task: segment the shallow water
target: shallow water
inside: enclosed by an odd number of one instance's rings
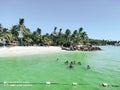
[[[0,84],[0,90],[120,90],[120,87],[112,87],[112,85],[116,85],[120,86],[120,47],[106,46],[108,47],[100,47],[104,50],[100,51],[86,52],[77,52],[79,51],[72,52],[60,53],[52,54],[27,56],[19,57],[0,57],[0,82],[6,82],[25,83],[23,84]],[[75,64],[71,69],[65,64],[63,63],[67,60],[70,62],[75,60],[76,62],[81,61],[82,65]],[[101,84],[104,83],[108,83],[110,87],[102,87]],[[49,81],[54,83],[50,85],[46,85],[45,82],[46,82]],[[72,86],[73,81],[79,84],[76,86]],[[91,69],[89,70],[86,69],[87,65],[90,65]],[[37,83],[35,84],[24,84],[28,82],[33,83]],[[57,62],[57,58],[59,59]]]

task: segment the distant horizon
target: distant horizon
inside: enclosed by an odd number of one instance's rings
[[[120,14],[119,9],[120,11],[120,7],[119,3],[120,1],[116,0],[89,0],[91,1],[85,0],[70,0],[72,1],[64,0],[59,0],[61,1],[55,0],[1,0],[0,3],[1,3],[0,10],[1,11],[0,18],[0,24],[4,25],[2,26],[9,29],[14,25],[18,24],[20,18],[24,18],[25,22],[24,25],[32,31],[34,31],[38,28],[40,28],[42,30],[42,34],[44,34],[48,32],[51,33],[54,29],[55,25],[57,27],[57,31],[59,31],[60,28],[62,28],[62,32],[65,32],[66,29],[70,29],[72,33],[74,30],[78,30],[81,27],[83,27],[83,30],[88,34],[89,38],[94,39],[106,40],[115,41],[120,41],[120,34],[119,36],[120,31],[120,27],[119,22],[120,24],[120,17],[119,19]]]

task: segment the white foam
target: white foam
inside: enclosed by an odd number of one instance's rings
[[[46,84],[46,85],[50,85],[52,83],[47,81]]]
[[[72,83],[73,86],[77,86],[77,83],[75,82]]]
[[[106,87],[110,85],[106,83],[102,83],[102,86]]]

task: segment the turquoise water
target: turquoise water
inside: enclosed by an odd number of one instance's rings
[[[13,82],[24,83],[28,82],[33,83],[38,83],[36,84],[0,84],[0,90],[120,90],[120,87],[116,87],[112,87],[112,85],[118,85],[120,86],[120,47],[106,46],[108,47],[100,47],[104,50],[103,51],[83,52],[76,51],[74,52],[69,52],[52,54],[38,55],[26,56],[18,57],[0,57],[0,82]],[[81,61],[82,65],[75,64],[73,68],[69,69],[67,65],[63,63],[67,60],[70,62],[75,60],[76,62]],[[107,87],[102,87],[101,84],[103,83],[107,83],[111,86]],[[48,81],[53,83],[55,84],[47,85],[44,83]],[[90,64],[91,69],[87,71],[86,66]],[[73,81],[79,84],[76,86],[72,86]],[[57,58],[59,59],[57,62]]]

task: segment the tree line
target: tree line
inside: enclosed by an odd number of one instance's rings
[[[52,46],[50,45],[57,46],[69,46],[70,44],[77,45],[84,45],[88,44],[95,45],[113,45],[118,41],[114,41],[102,40],[90,39],[87,34],[83,29],[81,26],[78,30],[74,30],[72,33],[70,29],[66,29],[65,33],[62,32],[62,28],[61,27],[58,32],[57,29],[59,28],[55,27],[53,28],[53,32],[44,34],[44,35],[41,34],[42,30],[39,28],[38,27],[35,31],[31,32],[31,30],[29,28],[25,27],[24,23],[24,19],[22,18],[20,19],[19,20],[19,24],[17,25],[13,25],[12,28],[9,29],[2,26],[2,24],[0,24],[0,42],[5,41],[5,43],[16,42],[19,44],[17,45],[29,45],[27,46],[32,45],[39,45],[44,46],[42,45],[47,45]]]

